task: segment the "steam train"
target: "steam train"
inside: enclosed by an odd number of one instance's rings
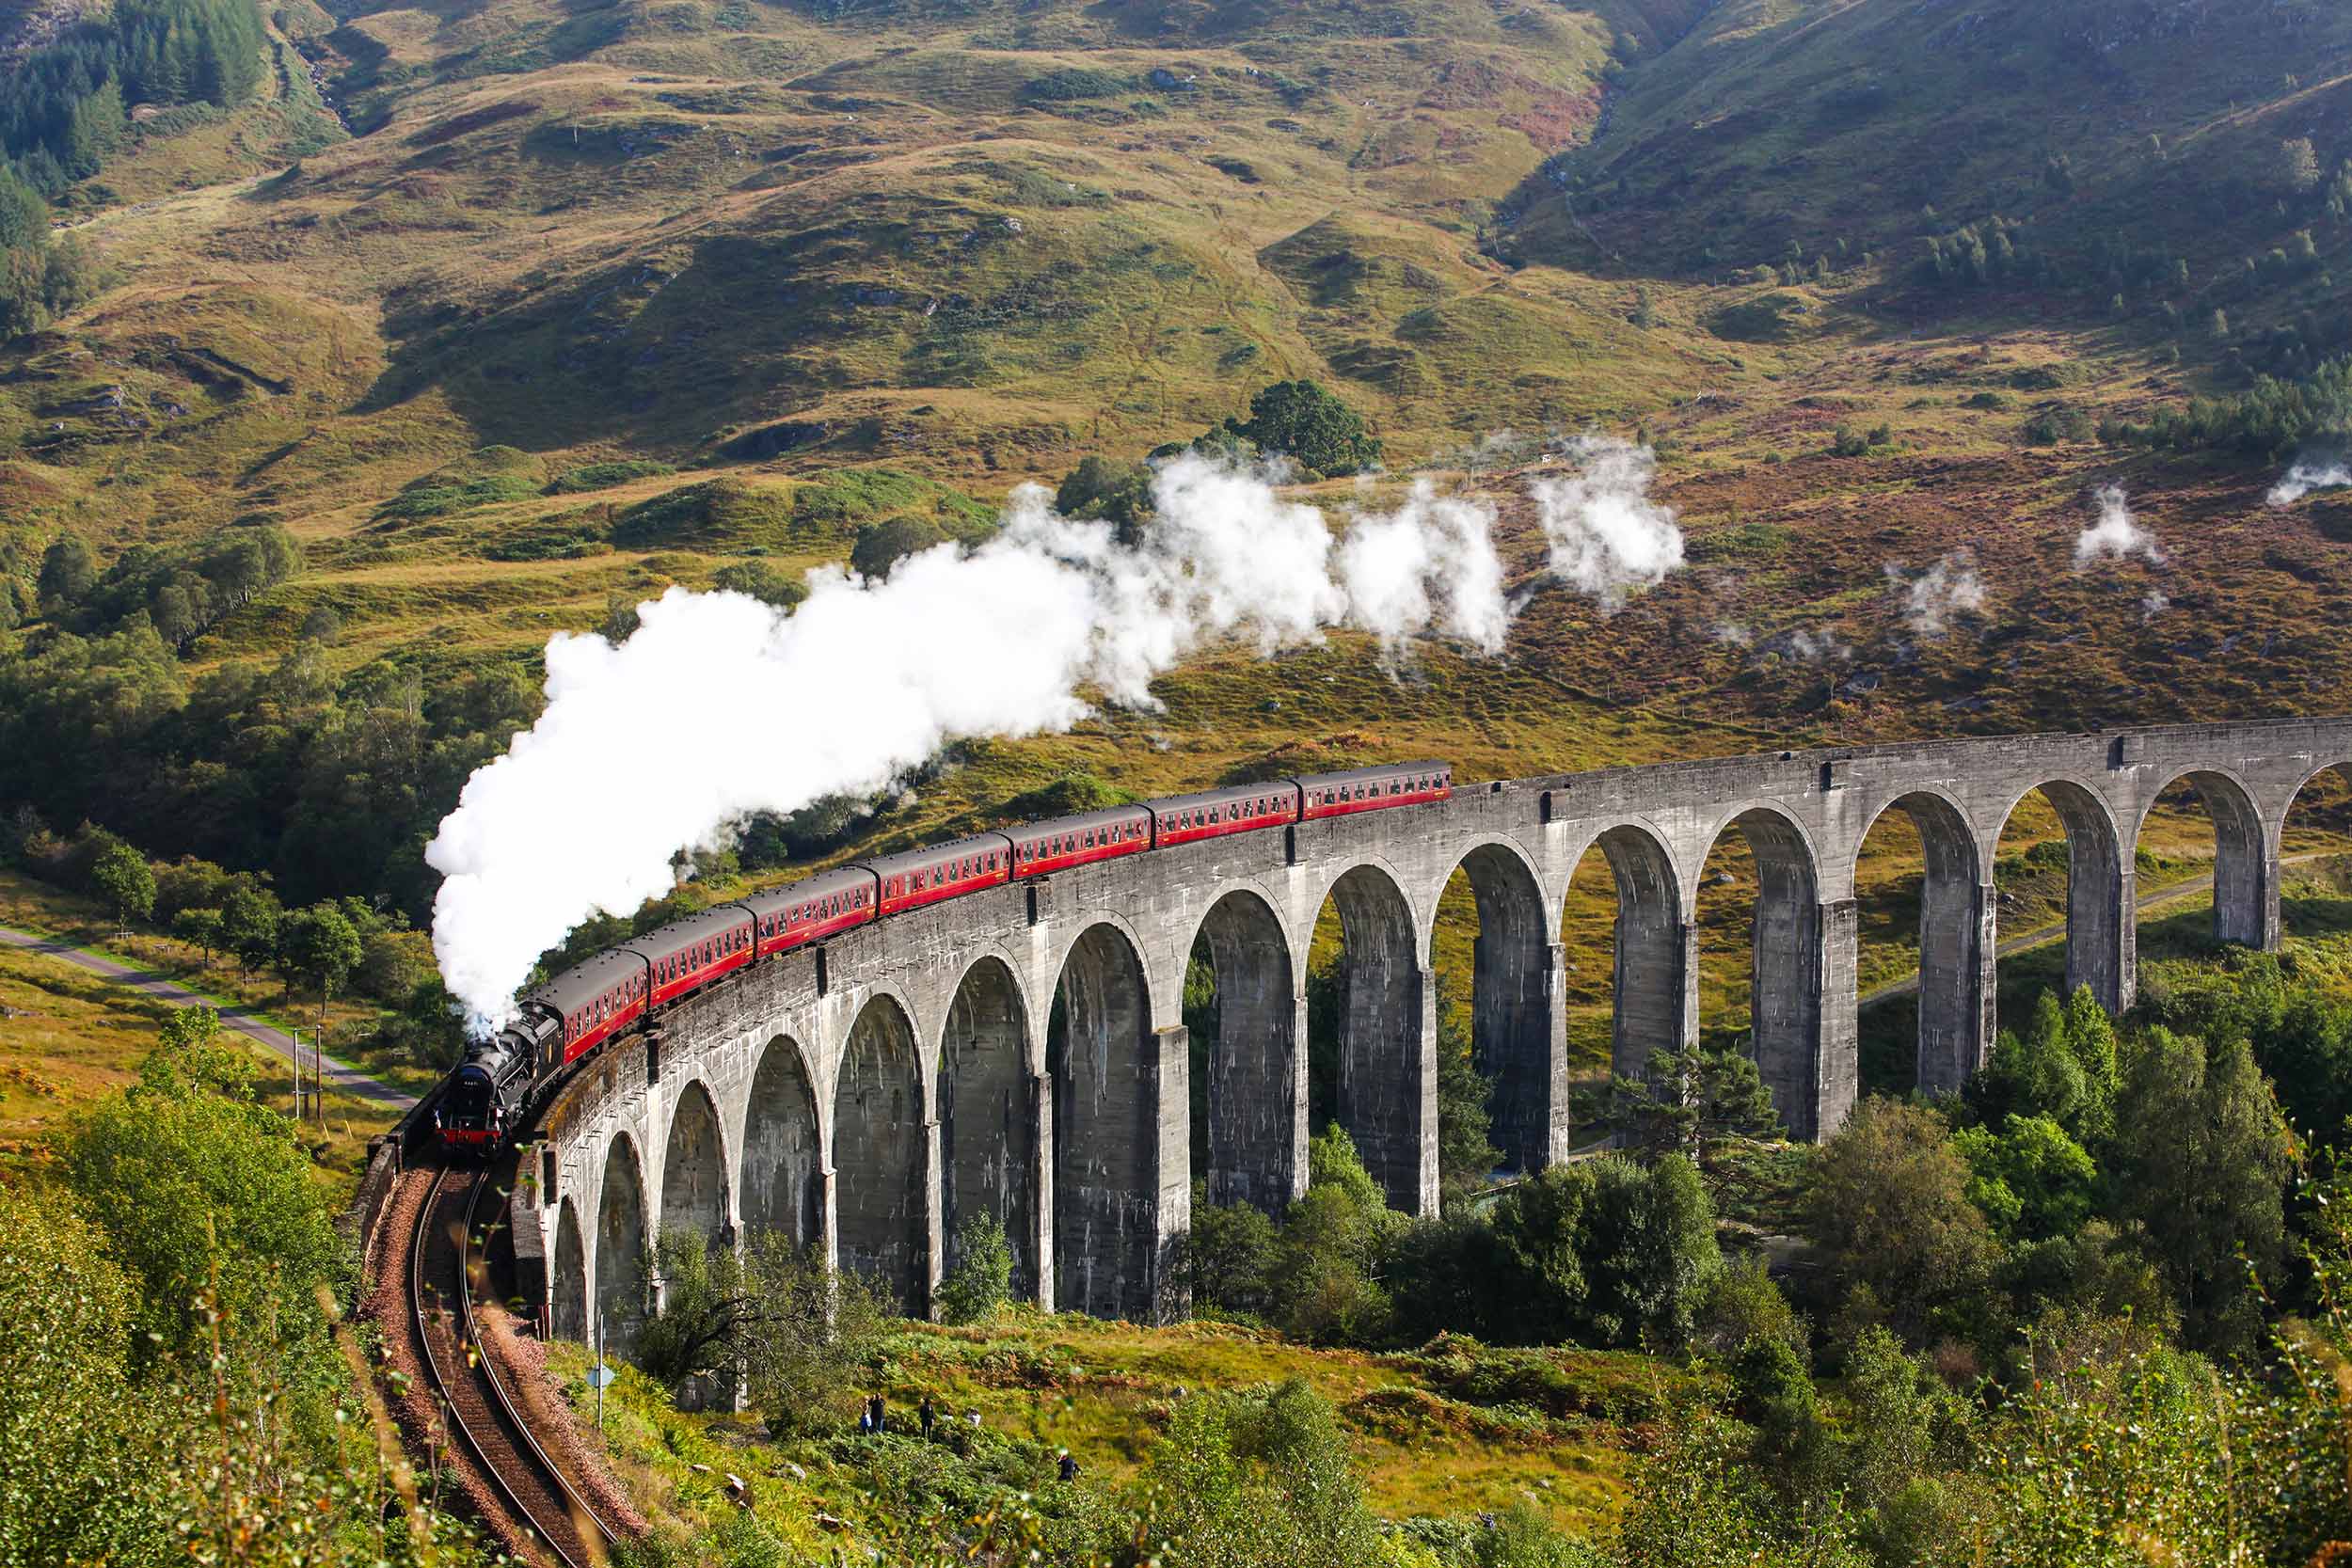
[[[1451,796],[1452,765],[1432,761],[1270,781],[1082,814],[860,863],[701,911],[598,955],[521,997],[516,1020],[494,1037],[471,1044],[436,1112],[441,1144],[450,1153],[493,1153],[518,1125],[534,1092],[569,1064],[615,1037],[644,1027],[675,1004],[730,974],[860,926],[991,887],[1043,877],[1089,863],[1207,839],[1360,812],[1445,800]]]

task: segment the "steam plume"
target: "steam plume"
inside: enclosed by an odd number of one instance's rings
[[[1650,499],[1647,493],[1656,471],[1653,451],[1612,437],[1587,436],[1575,438],[1565,449],[1581,469],[1573,476],[1538,480],[1533,488],[1542,529],[1549,544],[1549,565],[1553,574],[1613,610],[1636,588],[1655,585],[1684,563],[1684,539],[1672,510]]]
[[[2105,558],[2122,560],[2138,553],[2152,563],[2161,564],[2166,557],[2153,533],[2139,524],[2128,507],[2124,492],[2117,485],[2103,485],[2094,495],[2100,511],[2096,521],[2085,528],[2074,545],[2074,567],[2079,571]]]
[[[1418,489],[1396,514],[1359,515],[1337,548],[1319,511],[1279,498],[1264,476],[1187,455],[1161,468],[1154,483],[1159,515],[1140,546],[1120,546],[1107,524],[1060,517],[1037,485],[1015,492],[997,535],[975,548],[946,543],[905,559],[883,579],[857,578],[836,567],[810,573],[811,595],[788,617],[743,595],[672,590],[640,609],[640,630],[617,647],[594,635],[558,634],[548,646],[548,707],[536,725],[471,778],[425,855],[445,879],[437,899],[433,940],[445,982],[482,1029],[502,1021],[536,957],[596,911],[627,912],[671,890],[675,851],[722,845],[749,813],[791,811],[828,794],[873,792],[957,736],[1019,736],[1065,729],[1088,713],[1087,690],[1136,708],[1152,705],[1149,683],[1208,641],[1238,638],[1265,651],[1319,641],[1326,626],[1359,626],[1392,649],[1432,630],[1499,649],[1508,622],[1487,507]]]
[[[2313,491],[2352,486],[2352,469],[2340,462],[2317,463],[2296,462],[2267,495],[2267,504],[2278,509],[2291,506]]]
[[[1963,612],[1981,613],[1988,605],[1988,591],[1971,552],[1964,548],[1946,555],[1914,579],[1900,562],[1889,562],[1884,569],[1887,578],[1904,592],[1904,618],[1915,633],[1925,638],[1944,635],[1953,615]]]

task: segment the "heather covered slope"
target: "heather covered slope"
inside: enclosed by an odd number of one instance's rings
[[[309,655],[362,706],[413,675],[436,687],[495,665],[529,673],[549,631],[600,624],[612,604],[755,560],[785,575],[846,556],[860,526],[903,516],[977,538],[1012,483],[1195,435],[1278,378],[1313,376],[1370,419],[1391,462],[1489,495],[1526,610],[1502,666],[1433,651],[1400,676],[1349,640],[1263,668],[1241,657],[1202,661],[1166,683],[1167,712],[997,753],[969,783],[980,810],[1075,765],[1143,788],[1195,784],[1306,735],[1349,754],[1435,749],[1493,773],[1794,740],[2287,712],[2341,706],[2348,670],[2344,499],[2262,505],[2286,451],[2130,445],[2121,424],[2314,363],[2340,346],[2345,24],[2325,7],[2066,7],[1757,3],[1279,5],[694,4],[567,8],[499,0],[465,8],[277,8],[271,33],[354,134],[251,178],[195,174],[187,134],[145,138],[64,198],[110,286],[47,331],[0,347],[0,546],[29,614],[40,551],[71,530],[110,560],[277,522],[303,545],[305,570],[236,603],[173,651],[171,680],[286,654],[324,610],[338,634]],[[1689,543],[1687,566],[1617,612],[1548,580],[1525,491],[1532,453],[1486,436],[1591,426],[1652,441]],[[2074,570],[2074,539],[2117,483],[2164,553]],[[1918,588],[1939,565],[1978,589],[1923,617]],[[2281,145],[2309,139],[2316,177],[2297,186]],[[1335,513],[1397,491],[1313,490]]]

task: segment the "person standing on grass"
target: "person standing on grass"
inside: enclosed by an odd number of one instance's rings
[[[868,1400],[868,1410],[873,1433],[879,1436],[886,1431],[886,1408],[885,1396],[877,1392]]]
[[[918,1417],[922,1437],[928,1441],[932,1436],[935,1416],[933,1402],[930,1395],[926,1394],[918,1406]]]
[[[1080,1467],[1073,1455],[1066,1449],[1061,1451],[1058,1464],[1059,1479],[1065,1483],[1074,1482],[1079,1473]]]

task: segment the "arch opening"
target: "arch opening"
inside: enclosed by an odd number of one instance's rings
[[[754,1073],[744,1131],[740,1195],[743,1224],[748,1236],[781,1235],[795,1250],[818,1246],[822,1241],[823,1179],[817,1099],[797,1045],[781,1035],[769,1042]]]
[[[2002,1006],[2030,1005],[2032,996],[2055,982],[2066,995],[2086,985],[2109,1012],[2120,1011],[2135,994],[2134,925],[2127,914],[2134,881],[2122,858],[2120,835],[2103,801],[2084,785],[2062,780],[2047,782],[2014,803],[2002,829],[1994,869],[1999,940],[2028,944],[2000,967]],[[2063,932],[2062,956],[2042,952],[2042,942]],[[2022,1015],[2006,1022],[2023,1024]]]
[[[1304,1190],[1306,1125],[1305,1063],[1299,1041],[1300,999],[1287,937],[1270,906],[1253,893],[1232,892],[1216,901],[1203,920],[1190,950],[1184,993],[1184,1020],[1190,1039],[1192,1168],[1213,1205],[1249,1203],[1277,1215]]]
[[[1565,974],[1571,1054],[1579,1060],[1595,1060],[1619,1078],[1645,1076],[1652,1053],[1681,1048],[1696,1027],[1690,1003],[1687,943],[1678,879],[1665,846],[1642,828],[1621,825],[1603,832],[1579,861],[1564,901],[1562,938],[1567,951]],[[1607,956],[1601,963],[1591,962],[1597,944]]]
[[[2321,769],[2300,786],[2282,815],[2280,832],[2280,934],[2307,938],[2352,929],[2352,761]]]
[[[967,1223],[983,1214],[1000,1224],[1012,1256],[1012,1287],[1015,1296],[1034,1300],[1039,1280],[1035,1216],[1035,1132],[1039,1086],[1031,1078],[1025,1006],[1012,975],[1002,960],[985,957],[965,973],[951,1004],[942,1042],[936,1088],[941,1147],[946,1267],[952,1272],[962,1260],[961,1244]]]
[[[690,1083],[673,1109],[664,1155],[659,1236],[665,1241],[673,1237],[698,1237],[708,1250],[731,1243],[726,1169],[717,1114],[707,1088],[699,1082]]]
[[[1811,850],[1794,823],[1771,809],[1744,811],[1724,828],[1709,852],[1696,905],[1702,942],[1702,997],[1716,997],[1714,1033],[1724,1045],[1744,1026],[1749,1050],[1782,1120],[1795,1138],[1810,1140],[1840,1121],[1851,1092],[1850,1077],[1840,1085],[1836,1074],[1852,1069],[1822,1061],[1821,1009],[1822,914]]]
[[[1396,882],[1374,866],[1355,866],[1336,879],[1318,918],[1310,961],[1311,1119],[1316,1127],[1335,1122],[1350,1135],[1368,1171],[1381,1183],[1390,1206],[1412,1213],[1435,1213],[1438,1202],[1433,988],[1417,957],[1415,920]]]
[[[560,1207],[551,1291],[551,1332],[553,1338],[584,1343],[589,1334],[588,1291],[584,1243],[574,1202],[566,1196]]]
[[[2132,859],[2137,893],[2148,894],[2156,886],[2201,880],[2201,871],[2210,868],[2211,906],[2209,918],[2197,919],[2185,892],[2181,899],[2158,897],[2134,911],[2136,924],[2148,926],[2160,943],[2198,931],[2190,941],[2242,945],[2263,950],[2275,945],[2279,929],[2278,889],[2273,882],[2266,831],[2256,804],[2235,780],[2218,772],[2194,769],[2170,782],[2158,795],[2137,826]]]
[[[1150,1320],[1158,1315],[1158,1220],[1162,1203],[1189,1201],[1181,1166],[1174,1196],[1160,1190],[1158,1106],[1148,985],[1140,959],[1124,935],[1114,927],[1099,924],[1080,935],[1064,962],[1048,1030],[1047,1067],[1052,1085],[1055,1307],[1102,1317]]]
[[[1431,941],[1438,1030],[1439,1136],[1450,1149],[1461,1144],[1446,1124],[1476,1091],[1460,1077],[1460,1063],[1447,1059],[1458,1048],[1459,1023],[1466,1012],[1469,1066],[1487,1086],[1483,1100],[1498,1169],[1516,1173],[1540,1170],[1565,1153],[1567,1131],[1565,1042],[1554,1036],[1550,990],[1559,958],[1539,886],[1523,860],[1499,845],[1483,845],[1469,852],[1454,871],[1437,912]],[[1457,1183],[1471,1173],[1440,1169],[1441,1180]]]
[[[626,1134],[614,1138],[607,1152],[599,1203],[595,1273],[596,1318],[609,1354],[630,1356],[648,1315],[649,1257],[643,1189],[635,1146]]]
[[[1993,1035],[1989,937],[1990,897],[1982,883],[1974,831],[1955,804],[1939,795],[1917,791],[1891,801],[1872,822],[1857,853],[1854,876],[1857,914],[1857,993],[1865,1024],[1862,1075],[1866,1088],[1890,1094],[1955,1092],[1985,1061]]]
[[[844,1049],[834,1101],[834,1149],[838,1266],[866,1277],[911,1316],[926,1307],[930,1256],[924,1201],[928,1143],[914,1032],[896,1000],[879,995],[866,1003],[852,1026]]]

